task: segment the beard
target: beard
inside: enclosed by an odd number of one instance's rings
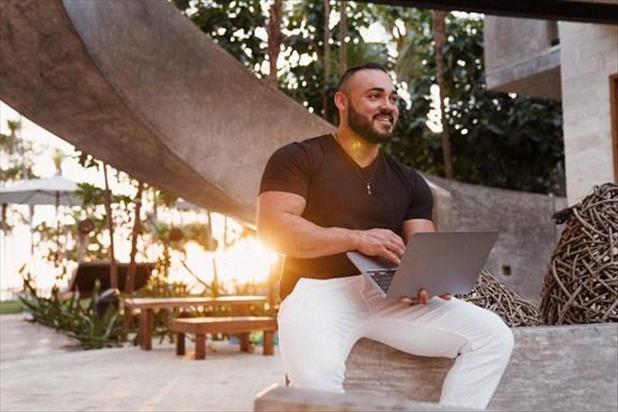
[[[383,132],[379,130],[374,126],[373,121],[368,119],[356,111],[350,103],[347,113],[349,126],[351,130],[352,130],[364,140],[372,144],[378,144],[388,142],[392,136],[396,122],[392,113],[389,114],[393,120],[393,124],[389,131]]]

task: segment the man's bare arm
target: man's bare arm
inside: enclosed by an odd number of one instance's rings
[[[410,239],[410,238],[414,233],[421,232],[436,232],[434,223],[430,220],[426,219],[411,219],[403,222],[403,233],[406,244]]]
[[[375,229],[364,231],[334,227],[324,228],[309,221],[301,216],[306,206],[306,201],[302,196],[286,192],[269,191],[263,193],[258,197],[257,210],[257,218],[258,234],[263,241],[277,251],[286,255],[299,258],[312,258],[342,253],[352,250],[358,250],[368,255],[374,256],[379,255],[398,263],[404,248],[402,239],[392,231],[385,229]]]

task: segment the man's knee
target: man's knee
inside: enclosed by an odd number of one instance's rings
[[[480,307],[468,302],[463,302],[466,308],[468,329],[466,335],[469,341],[469,345],[467,345],[467,350],[477,350],[481,349],[495,353],[499,356],[509,358],[514,346],[514,336],[510,327],[504,322],[502,318],[493,311]]]
[[[492,311],[489,316],[491,320],[485,324],[486,341],[486,345],[494,350],[498,355],[507,359],[509,358],[514,347],[514,335],[511,328],[502,320],[503,319]]]

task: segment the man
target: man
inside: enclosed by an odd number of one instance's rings
[[[416,232],[435,231],[431,218],[432,198],[428,185],[413,169],[405,167],[383,152],[379,145],[391,137],[398,118],[398,96],[390,77],[381,65],[370,63],[347,70],[342,77],[334,99],[339,115],[339,124],[335,133],[287,145],[277,150],[267,164],[261,183],[257,217],[259,235],[269,245],[287,257],[280,287],[282,302],[278,316],[281,353],[287,376],[293,386],[330,391],[343,392],[346,357],[357,340],[366,337],[415,355],[457,358],[445,379],[440,404],[484,409],[487,405],[509,360],[513,345],[513,333],[496,314],[446,294],[431,298],[421,289],[417,297],[400,300],[383,299],[363,278],[345,256],[345,252],[355,250],[371,256],[380,256],[399,264],[407,240]]]

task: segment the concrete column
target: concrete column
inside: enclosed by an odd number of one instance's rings
[[[567,197],[569,204],[577,202],[590,192],[593,186],[614,180],[611,127],[609,76],[618,72],[618,26],[613,26],[579,23],[559,22],[561,57],[561,72],[564,140],[566,169]]]

